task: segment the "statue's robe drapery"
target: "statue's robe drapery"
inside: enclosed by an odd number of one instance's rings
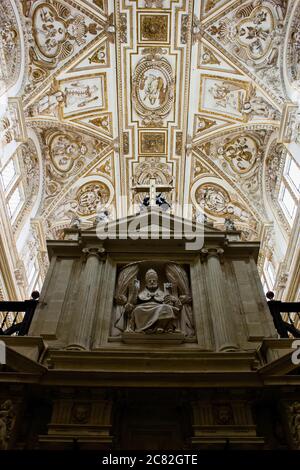
[[[120,272],[119,276],[116,290],[115,297],[117,299],[124,295],[125,301],[122,305],[117,303],[116,310],[116,318],[113,327],[113,333],[119,334],[125,330],[127,325],[126,324],[126,320],[125,315],[124,306],[126,302],[126,295],[128,289],[130,285],[136,277],[139,267],[138,263],[135,263],[128,266]]]
[[[177,286],[178,290],[180,294],[186,296],[187,298],[191,298],[191,294],[189,286],[189,282],[188,277],[184,269],[179,265],[174,263],[166,265],[166,272],[168,280],[174,285],[172,286]],[[185,335],[190,337],[195,335],[195,331],[193,323],[192,308],[190,302],[184,302],[181,311],[179,318],[178,317],[179,322],[178,327]]]
[[[155,292],[151,292],[146,288],[139,293],[137,301],[138,301],[138,305],[134,309],[132,313],[132,318],[134,322],[136,332],[141,332],[153,327],[157,321],[162,320],[175,320],[174,308],[170,305],[164,304],[164,292],[158,288]]]

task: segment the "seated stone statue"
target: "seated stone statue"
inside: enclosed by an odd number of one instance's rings
[[[146,272],[145,279],[145,287],[139,293],[139,282],[135,279],[130,301],[125,304],[125,311],[129,317],[127,331],[142,332],[148,333],[179,332],[176,328],[176,319],[182,307],[180,300],[173,296],[165,293],[159,288],[157,271],[150,269]]]
[[[114,319],[112,326],[112,336],[118,336],[125,332],[151,333],[178,332],[182,333],[186,338],[194,338],[195,334],[192,309],[192,300],[188,276],[184,268],[178,264],[170,262],[163,266],[165,272],[165,276],[168,282],[164,284],[164,292],[160,287],[161,284],[157,273],[154,269],[150,269],[146,272],[145,279],[145,285],[142,290],[138,279],[139,271],[142,263],[138,262],[127,264],[119,273],[115,293]]]

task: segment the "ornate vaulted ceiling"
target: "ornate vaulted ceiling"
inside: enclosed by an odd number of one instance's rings
[[[22,111],[27,128],[37,133],[44,161],[44,194],[38,215],[46,222],[46,232],[51,236],[59,236],[60,230],[78,217],[83,221],[94,220],[99,204],[109,208],[109,217],[121,217],[134,211],[132,204],[140,202],[142,195],[134,190],[135,185],[148,183],[150,178],[175,189],[166,194],[174,212],[187,217],[198,217],[202,208],[217,227],[223,227],[225,219],[231,219],[237,228],[241,228],[245,238],[258,239],[268,218],[262,198],[263,168],[267,149],[275,142],[287,96],[281,67],[284,52],[281,46],[286,39],[288,5],[286,0],[114,0],[19,0],[19,18],[24,34],[21,46],[24,56]],[[8,76],[13,83],[16,72],[13,57],[7,56]],[[17,30],[7,33],[6,41],[15,42]],[[9,10],[3,7],[1,12],[9,23]],[[15,60],[20,52],[20,47],[15,50]],[[299,74],[293,67],[288,73]],[[290,49],[289,58],[296,51]]]

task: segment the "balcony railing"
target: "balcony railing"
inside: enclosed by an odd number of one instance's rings
[[[274,293],[270,291],[265,295],[269,299],[268,304],[271,314],[273,318],[274,325],[281,339],[282,338],[287,338],[291,337],[296,338],[300,338],[300,302],[286,302],[278,301],[274,300]]]
[[[39,292],[33,291],[31,300],[19,301],[0,301],[0,335],[13,336],[24,336],[28,333],[30,326],[37,304],[38,304]]]

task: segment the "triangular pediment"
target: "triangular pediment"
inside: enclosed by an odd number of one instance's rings
[[[142,212],[112,221],[108,221],[98,222],[97,226],[92,227],[87,231],[101,231],[109,233],[115,232],[121,235],[126,233],[135,232],[145,234],[150,231],[157,233],[159,237],[165,238],[169,233],[172,238],[183,239],[192,234],[197,235],[203,233],[224,234],[228,232],[222,232],[211,225],[207,223],[198,223],[182,217],[160,210],[157,208],[147,208]],[[234,232],[237,234],[240,232]]]

